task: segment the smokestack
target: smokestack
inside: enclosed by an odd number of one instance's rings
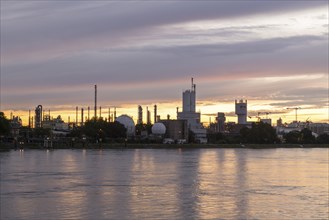
[[[109,107],[108,112],[108,122],[111,122],[111,112]]]
[[[85,109],[81,108],[81,126],[85,125],[84,124],[84,110]]]
[[[94,102],[95,100],[94,107],[94,118],[96,121],[97,115],[97,85],[95,85],[95,98]]]
[[[31,121],[33,127],[34,121],[34,117],[32,116]]]
[[[139,104],[138,109],[138,119],[137,124],[143,124],[143,110],[141,106]]]
[[[114,107],[114,120],[116,120],[116,107]]]
[[[154,105],[154,123],[158,122],[157,121],[157,105]]]
[[[78,124],[78,106],[76,106],[76,127]]]
[[[90,119],[90,107],[88,105],[88,122]]]
[[[101,118],[101,105],[99,108],[99,118]]]
[[[147,109],[147,124],[151,124],[151,120],[150,122],[151,118],[150,111],[148,110],[148,106]]]
[[[28,123],[28,127],[31,128],[31,117],[30,113],[31,111],[29,109],[29,116]]]

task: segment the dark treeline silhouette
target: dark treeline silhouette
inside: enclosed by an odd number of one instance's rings
[[[320,135],[316,138],[312,135],[312,131],[306,128],[302,129],[304,130],[298,131],[292,131],[284,135],[284,140],[285,138],[286,143],[297,144],[311,144],[315,143],[320,144],[329,144],[329,135],[325,133],[324,133]]]
[[[214,143],[221,144],[219,143],[235,144],[240,143],[263,144],[267,144],[280,143],[280,141],[278,137],[274,128],[270,125],[266,123],[261,122],[259,123],[252,123],[252,124],[251,128],[245,127],[241,128],[239,133],[237,134],[228,134],[218,133],[208,134],[208,139],[209,143]]]
[[[107,122],[100,118],[101,119],[87,121],[83,126],[73,128],[73,129],[68,136],[70,137],[74,137],[81,138],[85,137],[92,140],[101,140],[105,142],[110,139],[124,139],[126,136],[126,129],[123,125],[118,122]]]
[[[9,120],[7,119],[3,112],[0,112],[0,135],[9,135],[10,133],[10,128],[11,130]]]
[[[261,122],[257,123],[252,123],[251,128],[244,127],[240,129],[240,133],[215,133],[207,132],[208,143],[217,144],[272,144],[284,142],[288,144],[329,144],[329,134],[325,133],[315,137],[309,129],[305,128],[300,131],[296,130],[283,135],[283,140],[279,139],[274,128],[266,123]],[[73,128],[66,136],[62,135],[61,137],[70,139],[75,138],[75,141],[96,142],[127,142],[126,128],[118,122],[108,122],[100,118],[96,120],[94,119],[85,122],[83,126]],[[26,142],[29,140],[40,140],[53,136],[51,129],[39,128],[34,128],[34,129],[24,126],[19,129],[19,139]],[[12,140],[11,127],[10,120],[6,118],[3,112],[0,112],[0,137],[4,140]],[[136,126],[136,138],[129,140],[130,142],[139,143],[139,142],[152,143],[149,139],[140,139],[142,133],[151,134],[152,125],[140,124]],[[195,134],[190,130],[188,143],[195,143]]]
[[[258,123],[252,123],[251,128],[244,127],[241,129],[239,134],[210,133],[208,133],[208,139],[209,143],[220,144],[236,144],[240,143],[261,144],[268,144],[281,143],[282,141],[278,137],[274,128],[270,125],[266,123],[260,122]],[[316,137],[312,135],[312,131],[307,128],[305,128],[300,131],[295,130],[283,135],[283,142],[290,144],[329,144],[329,135],[325,133],[320,135],[316,139]]]

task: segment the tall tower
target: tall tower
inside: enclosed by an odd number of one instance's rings
[[[94,103],[95,101],[94,106],[94,118],[96,121],[97,117],[97,85],[95,85],[95,96]]]
[[[154,105],[154,123],[158,122],[157,121],[157,105]]]
[[[90,107],[88,105],[88,122],[90,119]]]
[[[183,92],[183,112],[195,112],[196,108],[196,86],[193,82],[193,77],[191,80],[191,90],[187,90]]]
[[[138,119],[137,124],[143,124],[143,110],[141,106],[139,104],[138,109]]]
[[[151,124],[151,115],[149,109],[148,111],[148,106],[147,109],[147,124]]]
[[[76,126],[78,126],[78,106],[76,106]]]
[[[81,108],[81,126],[85,125],[84,124],[84,108]]]
[[[225,124],[226,118],[224,113],[220,112],[218,112],[217,115],[216,119],[217,121],[217,128],[218,132],[219,132],[223,133],[225,129]]]
[[[246,124],[247,122],[247,100],[242,100],[242,99],[238,101],[236,99],[235,102],[235,114],[238,115],[238,124]]]
[[[187,122],[187,129],[191,130],[195,135],[195,140],[199,141],[201,143],[206,143],[207,141],[207,132],[206,130],[200,122],[201,114],[200,112],[196,112],[196,86],[193,81],[193,78],[191,78],[191,89],[189,90],[185,90],[183,93],[183,107],[182,112],[178,112],[178,107],[177,110],[177,119],[180,120],[186,120]]]
[[[35,110],[35,128],[41,128],[42,126],[43,109],[42,105],[38,105]]]

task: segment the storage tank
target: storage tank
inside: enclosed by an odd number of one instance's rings
[[[164,124],[159,122],[158,122],[154,124],[151,129],[153,134],[158,135],[164,135],[166,132],[166,128]]]
[[[135,124],[133,120],[130,116],[126,115],[122,115],[118,117],[114,120],[122,124],[127,130],[127,136],[134,136],[135,134]]]

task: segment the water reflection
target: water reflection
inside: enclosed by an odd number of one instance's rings
[[[200,156],[200,160],[198,170],[200,186],[198,211],[201,219],[210,219],[227,218],[231,219],[237,217],[234,215],[241,216],[245,216],[245,209],[244,211],[245,200],[244,196],[241,197],[241,184],[245,184],[238,181],[245,182],[245,176],[239,174],[243,169],[239,156],[232,150],[223,150],[219,152],[211,150],[205,150]]]
[[[328,188],[328,149],[283,149],[261,150],[236,149],[152,150],[132,150],[29,150],[0,153],[1,172],[0,219],[7,219],[283,219],[327,219],[329,195]]]
[[[131,164],[130,195],[130,202],[128,203],[130,208],[131,214],[135,218],[145,218],[146,215],[151,219],[156,219],[160,216],[164,216],[169,212],[173,213],[177,211],[177,199],[175,191],[175,181],[176,183],[175,175],[171,175],[177,172],[177,164],[172,161],[170,156],[165,154],[169,152],[163,152],[164,155],[157,155],[152,152],[154,151],[144,150],[135,150],[133,158],[133,163]]]
[[[175,189],[179,206],[177,215],[175,217],[178,219],[195,219],[198,215],[197,211],[198,207],[199,182],[198,175],[198,159],[200,154],[200,150],[180,150],[178,159],[177,168],[177,184]]]
[[[236,186],[236,190],[235,191],[236,193],[234,198],[235,200],[235,209],[234,213],[236,213],[236,217],[247,216],[249,216],[248,209],[249,211],[249,207],[248,201],[249,203],[248,192],[245,190],[249,188],[248,175],[248,171],[246,158],[248,157],[248,150],[244,149],[241,149],[241,151],[234,151],[236,168],[235,171],[235,179],[234,186]]]

